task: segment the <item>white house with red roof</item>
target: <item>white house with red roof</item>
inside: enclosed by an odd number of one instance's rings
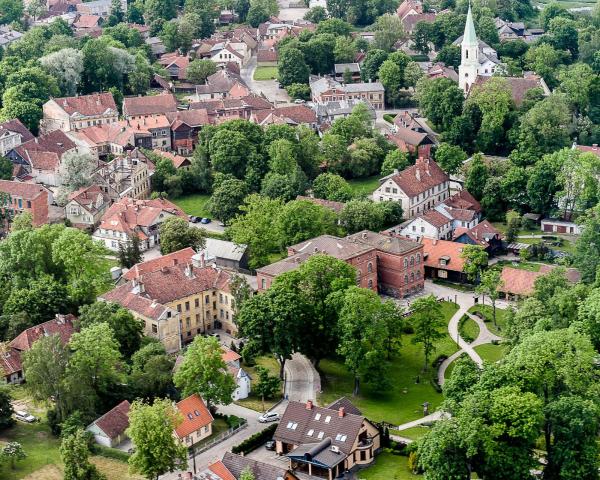
[[[251,378],[247,372],[242,368],[240,363],[241,357],[238,353],[226,347],[222,346],[223,353],[222,358],[226,365],[227,370],[234,378],[236,385],[236,389],[232,395],[232,399],[235,401],[247,398],[251,391]]]
[[[159,245],[159,225],[170,217],[177,216],[187,220],[187,216],[173,203],[165,199],[137,200],[128,197],[124,197],[112,205],[102,217],[100,225],[91,237],[95,240],[102,242],[107,248],[113,251],[118,251],[120,246],[125,247],[129,241],[130,236],[136,235],[140,240],[140,249],[144,251]]]
[[[452,239],[452,220],[436,210],[432,209],[427,211],[415,218],[407,221],[395,228],[396,232],[403,236],[414,240],[418,240],[423,237],[430,238],[448,240]]]
[[[97,224],[110,204],[110,197],[99,185],[93,185],[88,187],[84,187],[70,194],[68,202],[65,207],[65,216],[75,228],[86,228],[91,227]]]
[[[100,125],[104,125],[117,122],[119,113],[111,92],[106,93],[98,93],[87,95],[50,99],[43,106],[43,117],[40,124],[40,129],[44,134],[58,129],[66,132],[92,126]]]
[[[128,416],[131,405],[126,399],[97,419],[88,426],[85,430],[93,434],[96,443],[111,448],[116,447],[127,439],[126,431],[129,426],[129,418]]]
[[[449,176],[432,160],[424,158],[418,158],[416,163],[400,172],[396,171],[380,180],[380,185],[371,196],[375,202],[390,201],[400,202],[405,218],[413,218],[431,209],[449,197]]]
[[[13,119],[0,123],[0,155],[4,156],[12,149],[34,138],[33,134],[25,127],[19,119]]]
[[[186,447],[190,448],[202,440],[208,437],[212,434],[212,423],[214,419],[212,415],[206,406],[201,396],[197,394],[193,394],[177,403],[176,408],[181,415],[183,421],[175,428],[174,435]]]

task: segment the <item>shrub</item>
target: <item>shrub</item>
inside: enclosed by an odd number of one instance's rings
[[[388,114],[384,114],[383,116],[384,120],[391,124],[393,124],[394,120],[396,115]]]
[[[94,443],[91,448],[91,452],[97,455],[121,461],[127,463],[130,457],[129,453],[116,449],[107,447]]]
[[[277,427],[278,423],[275,423],[270,425],[266,428],[261,431],[254,434],[236,446],[232,447],[232,453],[237,454],[246,454],[250,452],[267,441],[271,439]]]

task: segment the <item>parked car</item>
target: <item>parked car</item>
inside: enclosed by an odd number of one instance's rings
[[[201,224],[207,224],[211,223],[211,219],[209,218],[202,218],[200,221]]]
[[[272,412],[266,412],[257,419],[261,423],[266,423],[280,420],[280,416],[278,413]]]
[[[273,451],[275,450],[276,444],[274,440],[270,440],[266,442],[265,445],[266,450]]]
[[[302,104],[306,103],[306,101],[302,99],[298,99],[294,100],[294,103],[297,104]]]
[[[15,418],[20,421],[27,423],[32,423],[36,421],[38,419],[32,415],[25,411],[15,411]]]
[[[201,221],[200,217],[192,216],[190,214],[189,219],[191,223],[199,223]]]

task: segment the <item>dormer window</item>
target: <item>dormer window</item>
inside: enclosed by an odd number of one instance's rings
[[[318,412],[315,416],[315,419],[316,421],[320,420],[321,416],[320,412],[319,414]]]
[[[331,416],[327,416],[324,421],[326,422],[324,423],[330,423],[331,419]]]
[[[324,432],[322,431],[320,431],[317,437],[318,439],[322,439],[324,435]]]
[[[312,436],[314,432],[314,429],[310,429],[307,433],[307,436]]]

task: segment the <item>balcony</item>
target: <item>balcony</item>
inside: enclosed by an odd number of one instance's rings
[[[373,439],[369,437],[364,439],[359,440],[357,447],[360,450],[364,450],[370,448],[373,444]]]

